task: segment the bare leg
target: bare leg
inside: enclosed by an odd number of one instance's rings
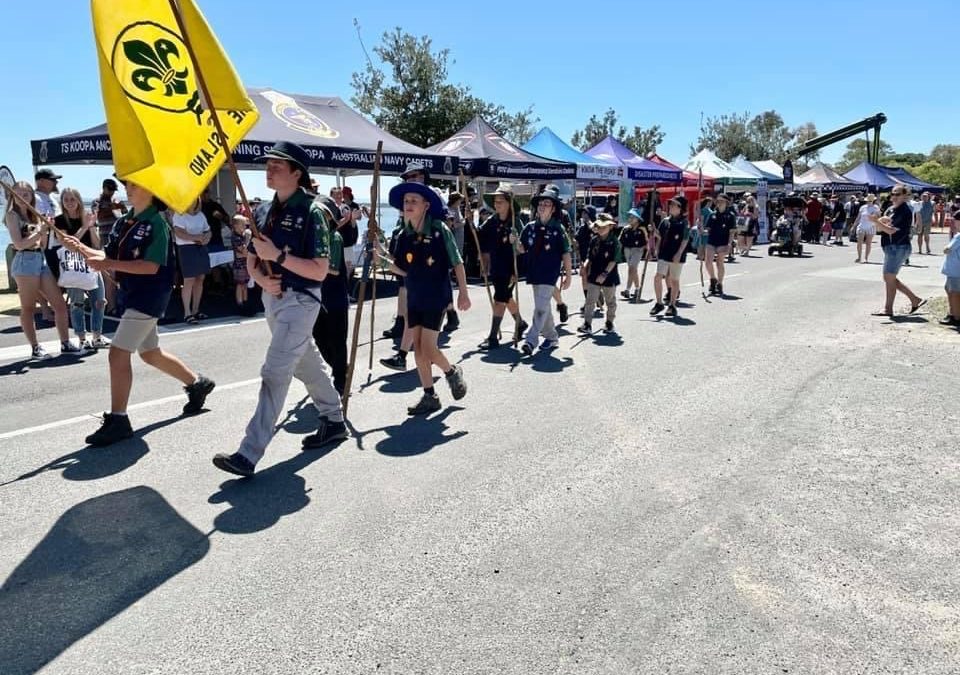
[[[957,320],[960,320],[960,293],[956,292],[948,292],[947,295],[948,299],[949,311],[950,316]]]
[[[869,260],[870,252],[871,252],[873,235],[866,235],[865,242],[865,255],[864,262],[867,262]]]
[[[863,251],[863,246],[865,235],[861,234],[858,234],[856,243],[857,249],[857,256],[856,261],[859,262],[863,259],[862,255]]]
[[[416,347],[414,355],[421,386],[426,389],[433,386],[431,354],[428,351],[422,339],[424,329],[419,326],[411,330],[412,336],[412,340]],[[436,348],[436,331],[429,331],[434,333],[433,341]]]
[[[184,316],[185,319],[192,316],[191,303],[194,278],[184,278],[181,290],[181,294]]]
[[[204,276],[199,276],[194,279],[194,284],[192,296],[192,305],[194,314],[198,314],[200,310],[200,304],[204,289]]]
[[[656,302],[660,302],[663,296],[663,281],[664,277],[659,274],[655,274],[654,279],[654,285]]]
[[[191,370],[177,357],[172,354],[166,352],[160,348],[157,348],[147,352],[140,353],[140,357],[144,362],[187,385],[193,384],[197,378],[196,374]]]
[[[722,284],[725,274],[725,255],[718,252],[717,259],[717,277],[718,283]]]
[[[913,291],[902,282],[898,279],[896,279],[896,290],[902,293],[907,296],[910,300],[912,305],[917,305],[921,300]]]
[[[132,382],[132,376],[131,353],[111,345],[108,358],[109,364],[111,395],[111,413],[126,413]]]
[[[61,290],[51,274],[44,274],[40,279],[40,291],[46,298],[54,312],[54,318],[58,334],[61,342],[66,342],[69,338],[68,310]]]
[[[20,325],[25,337],[32,348],[38,345],[35,324],[34,311],[37,303],[40,277],[32,276],[16,276],[20,306]]]

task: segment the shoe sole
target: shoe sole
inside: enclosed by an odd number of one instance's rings
[[[247,472],[239,469],[230,464],[228,458],[216,456],[213,459],[214,466],[225,472],[244,477],[249,477],[253,476],[253,472]]]
[[[318,449],[326,446],[332,443],[345,440],[349,438],[349,434],[345,429],[342,434],[338,434],[327,439],[319,443],[302,443],[302,449],[307,450]]]
[[[442,407],[437,407],[435,408],[431,408],[428,410],[421,410],[415,411],[408,408],[407,412],[408,416],[424,416],[439,411]]]
[[[407,370],[406,366],[397,366],[389,364],[383,363],[381,360],[381,365],[391,370],[398,372],[404,372]]]
[[[91,441],[89,435],[85,440],[85,441],[89,447],[105,447],[116,444],[134,437],[134,433],[131,431],[128,435],[124,435],[123,437],[112,440],[105,442],[97,441],[95,440]]]

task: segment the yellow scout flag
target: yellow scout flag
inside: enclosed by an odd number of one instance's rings
[[[169,0],[90,0],[98,55],[102,94],[117,175],[145,187],[177,211],[186,211],[214,177],[226,158],[206,104],[216,108],[231,151],[258,120],[258,113],[227,57],[193,0],[178,0],[181,16],[212,100],[204,103],[196,77],[196,68],[187,51]]]

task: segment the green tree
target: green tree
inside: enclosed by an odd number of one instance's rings
[[[665,135],[657,124],[647,128],[636,126],[628,133],[627,127],[618,123],[618,114],[611,108],[606,111],[602,118],[598,119],[596,115],[592,115],[583,129],[575,131],[571,139],[571,144],[581,150],[586,150],[600,142],[609,135],[616,139],[638,155],[643,156],[656,151],[657,147],[663,142]]]
[[[938,144],[933,148],[929,154],[929,160],[937,162],[943,166],[948,167],[955,165],[960,157],[960,145]]]
[[[774,109],[752,116],[748,112],[727,114],[707,119],[696,144],[691,146],[691,152],[696,153],[705,148],[710,149],[727,162],[741,155],[750,161],[770,159],[780,163],[793,156],[792,152],[799,144],[818,135],[816,127],[811,121],[792,129],[786,125],[781,115]],[[795,171],[805,170],[808,161],[815,160],[819,153],[813,153],[802,159],[794,159]]]
[[[863,139],[853,139],[847,146],[844,154],[834,167],[837,172],[843,174],[849,171],[862,162],[867,160],[867,142]],[[893,152],[892,146],[888,143],[880,140],[879,158],[880,162],[888,161]]]
[[[793,129],[793,145],[787,150],[791,155],[793,150],[801,146],[806,142],[820,135],[815,124],[811,122],[807,122]],[[792,156],[795,174],[804,173],[809,167],[820,159],[820,151],[816,151],[800,157]]]
[[[446,139],[479,114],[508,140],[518,144],[525,143],[533,135],[536,122],[532,107],[513,113],[508,112],[503,106],[486,102],[472,94],[468,86],[448,82],[448,65],[451,61],[449,49],[434,51],[431,39],[427,36],[415,37],[398,28],[383,33],[380,43],[372,49],[379,62],[379,66],[370,59],[363,70],[352,74],[353,95],[350,99],[356,108],[388,132],[420,147],[426,147]]]

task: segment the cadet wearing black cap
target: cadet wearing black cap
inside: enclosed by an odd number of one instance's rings
[[[260,207],[255,215],[263,239],[253,238],[246,266],[250,275],[263,290],[265,315],[271,338],[261,372],[261,384],[257,406],[238,451],[232,454],[217,453],[213,461],[221,470],[250,477],[275,432],[275,426],[294,375],[303,382],[320,416],[318,431],[302,441],[305,449],[319,447],[347,437],[340,397],[312,337],[312,332],[321,304],[321,285],[329,271],[329,234],[322,211],[310,196],[309,157],[303,149],[293,143],[279,142],[265,156],[267,186],[275,190],[273,201]],[[268,261],[273,273],[270,277],[260,269],[259,261]]]
[[[602,296],[607,308],[605,327],[605,332],[609,333],[613,331],[617,305],[616,288],[619,284],[618,263],[621,252],[620,244],[618,238],[610,234],[615,221],[611,215],[605,212],[600,214],[594,225],[596,232],[589,245],[586,259],[583,264],[581,273],[586,282],[586,300],[583,325],[577,330],[582,333],[591,333],[592,309]]]
[[[418,373],[424,392],[420,401],[407,409],[409,415],[424,415],[440,409],[441,405],[434,389],[432,370],[434,364],[442,369],[455,400],[463,398],[468,393],[461,368],[450,364],[436,344],[446,309],[453,300],[449,272],[453,268],[459,288],[458,307],[465,312],[471,307],[463,263],[450,230],[443,222],[444,209],[443,202],[434,190],[420,183],[408,182],[394,186],[389,193],[389,203],[402,211],[406,223],[397,241],[395,259],[387,259],[391,270],[398,275],[404,275],[407,292],[407,330],[411,331]],[[374,259],[377,264],[383,255],[375,248]]]
[[[725,258],[729,250],[729,245],[731,234],[736,228],[736,215],[730,207],[730,197],[724,193],[719,193],[716,198],[716,211],[712,213],[705,224],[707,232],[707,241],[705,253],[705,263],[710,279],[710,295],[723,295],[723,283],[725,272]]]
[[[515,243],[522,227],[512,189],[500,185],[492,194],[495,213],[485,220],[479,230],[479,241],[484,266],[488,271],[489,278],[494,287],[494,305],[490,333],[487,339],[481,343],[480,349],[485,350],[499,346],[498,334],[505,310],[509,310],[515,322],[515,341],[519,341],[528,325],[522,318],[513,295],[515,285],[517,281],[515,277]]]

